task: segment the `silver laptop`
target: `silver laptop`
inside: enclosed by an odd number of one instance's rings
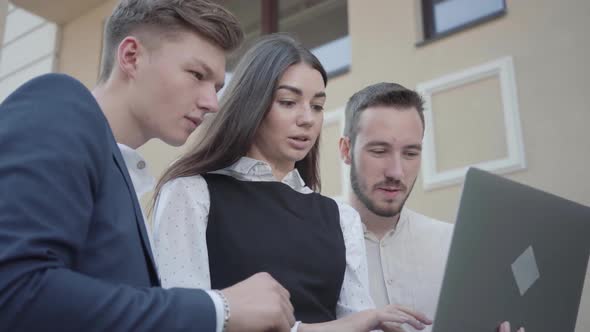
[[[504,319],[510,321],[513,329],[525,325],[527,332],[574,332],[590,251],[590,208],[480,170],[471,168],[467,174],[433,328],[432,332],[493,332]]]

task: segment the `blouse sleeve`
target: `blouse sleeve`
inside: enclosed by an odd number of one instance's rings
[[[209,192],[206,181],[200,176],[174,179],[163,186],[154,211],[154,254],[162,287],[167,288],[177,287],[211,289],[206,233],[210,202]]]
[[[340,295],[336,308],[337,319],[343,317],[349,314],[376,307],[370,295],[366,251],[364,240],[363,230],[359,214],[349,205],[338,202],[340,217],[340,221],[346,249],[346,265],[344,278]]]

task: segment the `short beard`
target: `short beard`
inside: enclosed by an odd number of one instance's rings
[[[393,217],[399,214],[403,208],[408,197],[413,188],[415,181],[411,186],[407,188],[407,195],[401,204],[399,209],[382,209],[378,208],[363,190],[360,183],[355,164],[355,159],[353,154],[351,160],[350,180],[352,189],[356,196],[365,206],[368,210],[377,215],[381,217]],[[369,190],[368,187],[364,189]]]

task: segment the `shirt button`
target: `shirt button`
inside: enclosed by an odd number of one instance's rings
[[[141,170],[145,168],[146,166],[146,165],[145,161],[142,160],[137,163],[137,168]]]
[[[393,283],[393,280],[392,279],[388,279],[387,282],[387,283],[390,287]]]

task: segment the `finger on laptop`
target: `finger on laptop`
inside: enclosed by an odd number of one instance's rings
[[[434,322],[423,313],[419,311],[413,310],[407,307],[403,306],[397,306],[398,309],[403,312],[413,317],[418,321],[424,324],[430,325]]]
[[[499,326],[498,331],[499,332],[511,332],[511,330],[510,323],[506,321]]]

